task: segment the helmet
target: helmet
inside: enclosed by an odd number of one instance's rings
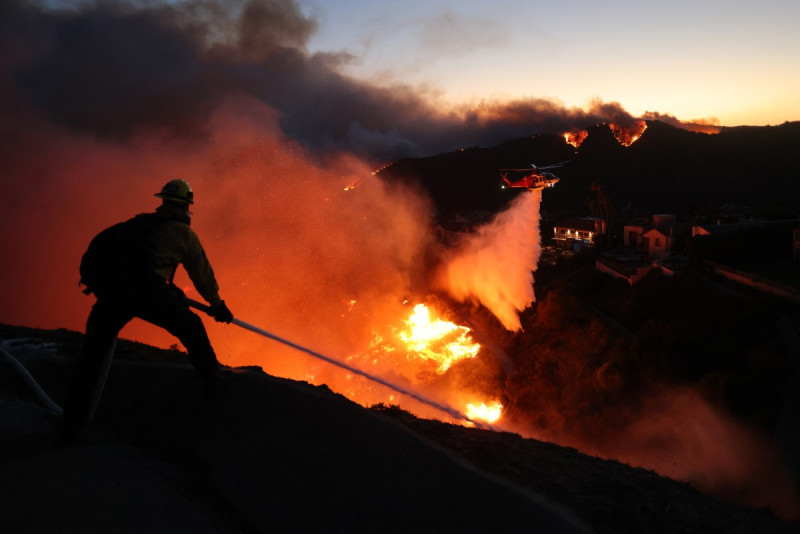
[[[160,192],[155,194],[154,196],[170,201],[189,204],[193,204],[193,193],[189,184],[184,179],[174,179],[164,185]]]

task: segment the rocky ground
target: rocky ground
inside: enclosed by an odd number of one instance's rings
[[[578,451],[512,434],[467,428],[419,418],[391,406],[365,409],[322,387],[271,377],[256,369],[240,369],[209,400],[180,353],[121,341],[93,427],[76,445],[64,446],[59,439],[58,419],[46,413],[8,364],[0,365],[0,404],[3,409],[0,476],[4,498],[0,503],[0,530],[7,532],[260,532],[265,531],[320,532],[635,532],[799,533],[800,523],[780,520],[766,510],[755,510],[721,501],[649,471],[584,455]],[[57,403],[63,403],[72,362],[80,346],[81,334],[64,331],[44,331],[0,325],[0,343],[22,363]]]

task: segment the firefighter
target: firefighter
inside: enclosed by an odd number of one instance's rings
[[[228,371],[218,362],[201,319],[189,309],[184,293],[172,283],[178,264],[182,265],[199,293],[211,306],[211,314],[217,322],[231,323],[233,315],[219,295],[219,288],[211,266],[198,237],[190,227],[190,206],[193,202],[193,191],[185,180],[178,179],[168,182],[155,196],[163,200],[154,213],[140,215],[115,227],[134,228],[126,232],[133,235],[124,247],[127,254],[136,254],[138,258],[127,257],[116,265],[148,265],[146,275],[119,274],[123,267],[109,268],[109,264],[114,265],[111,256],[120,255],[109,246],[92,254],[98,259],[88,260],[93,244],[84,256],[81,266],[82,283],[87,285],[86,293],[94,293],[97,299],[87,319],[83,350],[76,364],[65,408],[64,418],[66,439],[73,442],[91,418],[105,379],[104,375],[119,332],[132,318],[137,317],[165,329],[180,340],[187,351],[192,365],[204,383],[206,392],[210,392],[215,382]],[[105,271],[118,271],[102,277],[92,275],[92,263],[99,264],[105,262]],[[92,242],[100,241],[101,232]]]

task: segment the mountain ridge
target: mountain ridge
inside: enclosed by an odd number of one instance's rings
[[[576,150],[568,144],[562,134],[540,134],[512,140],[490,147],[473,147],[424,158],[400,159],[376,174],[383,179],[409,181],[421,185],[430,195],[437,208],[442,212],[501,211],[516,192],[499,190],[500,168],[523,168],[534,164],[541,166],[564,161],[570,162],[555,172],[562,180],[544,195],[542,209],[551,212],[585,214],[584,198],[590,193],[590,186],[595,180],[602,185],[620,212],[641,213],[666,212],[689,216],[709,208],[734,203],[764,214],[798,213],[800,208],[800,122],[787,122],[778,126],[748,127],[723,127],[717,135],[693,132],[651,119],[641,137],[627,148],[616,141],[607,123],[587,128],[588,136]]]

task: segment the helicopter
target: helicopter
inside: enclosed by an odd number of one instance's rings
[[[541,167],[531,164],[531,168],[513,169],[501,169],[501,188],[511,187],[514,188],[526,188],[530,191],[539,190],[553,187],[560,179],[552,173],[545,170],[563,166],[566,162],[559,163]],[[508,178],[508,173],[525,173],[519,180],[512,180]]]

